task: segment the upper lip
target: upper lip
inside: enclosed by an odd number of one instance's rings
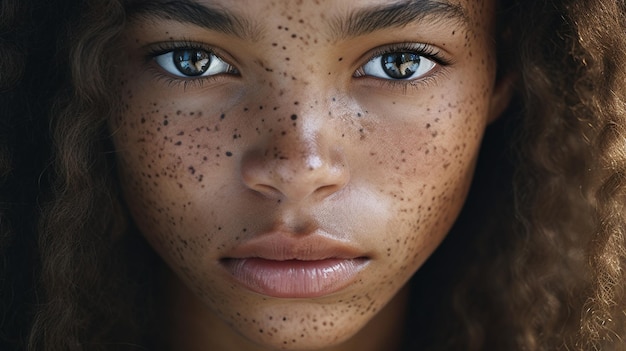
[[[346,242],[330,238],[328,234],[322,231],[318,230],[311,233],[305,234],[295,234],[283,231],[275,231],[263,234],[250,239],[240,244],[223,256],[226,259],[235,259],[258,258],[269,260],[282,261],[291,260],[312,261],[330,259],[345,259],[366,258],[362,250]]]

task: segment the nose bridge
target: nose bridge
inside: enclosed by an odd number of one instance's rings
[[[241,166],[242,178],[247,187],[268,197],[275,198],[282,198],[293,201],[301,201],[311,196],[320,197],[328,196],[342,189],[350,178],[342,148],[336,139],[331,120],[324,115],[322,103],[311,94],[302,93],[279,99],[290,101],[287,105],[293,107],[286,113],[283,108],[269,112],[264,119],[268,124],[266,133],[258,144],[251,147],[243,157]],[[302,96],[308,96],[305,101]]]

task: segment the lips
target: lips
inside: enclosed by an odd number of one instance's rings
[[[322,233],[313,233],[302,236],[291,235],[283,232],[275,232],[256,237],[240,245],[226,255],[220,262],[232,278],[247,289],[260,294],[278,298],[310,298],[319,297],[331,294],[348,286],[356,280],[360,271],[368,264],[369,260],[360,250],[343,242],[331,239]]]

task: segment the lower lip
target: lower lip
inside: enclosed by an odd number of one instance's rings
[[[223,265],[236,280],[252,291],[265,295],[280,298],[310,298],[319,297],[331,294],[347,286],[355,280],[357,275],[368,262],[366,258],[346,259],[330,259],[310,261],[292,260],[280,261],[257,258],[247,258],[243,259],[227,259],[222,261]]]

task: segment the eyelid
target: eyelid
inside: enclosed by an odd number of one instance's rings
[[[402,42],[385,45],[376,48],[363,55],[364,59],[359,60],[362,62],[353,75],[354,78],[360,80],[369,87],[376,87],[394,91],[398,91],[403,94],[407,94],[409,89],[415,89],[420,90],[437,83],[449,73],[449,66],[453,66],[456,62],[451,55],[444,50],[433,45],[421,43]],[[367,75],[357,76],[357,72],[362,69],[367,63],[380,56],[391,53],[397,53],[399,52],[413,52],[435,63],[435,67],[426,74],[416,79],[387,79],[374,77]]]
[[[183,49],[193,49],[204,50],[208,52],[214,53],[221,58],[231,60],[233,59],[223,50],[216,46],[192,40],[182,39],[183,40],[162,41],[149,44],[144,46],[144,50],[148,52],[146,56],[146,61],[152,60],[154,57],[171,51]]]
[[[231,63],[236,61],[228,54],[217,47],[196,41],[184,40],[178,40],[176,41],[168,41],[153,43],[145,46],[147,53],[145,56],[146,65],[157,65],[160,71],[166,71],[154,60],[158,57],[179,50],[189,49],[190,50],[201,50],[215,56],[220,60],[232,67],[237,76],[239,73],[236,64]],[[217,74],[205,76],[193,76],[177,75],[167,72],[161,74],[175,80],[187,80],[185,81],[212,79],[223,74]]]
[[[356,72],[362,69],[367,63],[380,56],[391,53],[408,52],[414,52],[425,58],[433,61],[436,65],[444,67],[454,64],[454,62],[445,54],[443,50],[439,49],[433,45],[421,43],[395,43],[382,46],[374,49],[366,55],[366,59],[362,61],[354,75],[359,78],[363,76],[356,76]]]
[[[365,62],[368,62],[375,57],[389,53],[406,51],[418,53],[418,54],[434,61],[439,65],[446,66],[452,65],[454,63],[451,58],[449,58],[445,51],[440,49],[433,45],[429,44],[416,42],[415,43],[407,42],[402,43],[395,43],[386,45],[373,49],[368,58]]]

